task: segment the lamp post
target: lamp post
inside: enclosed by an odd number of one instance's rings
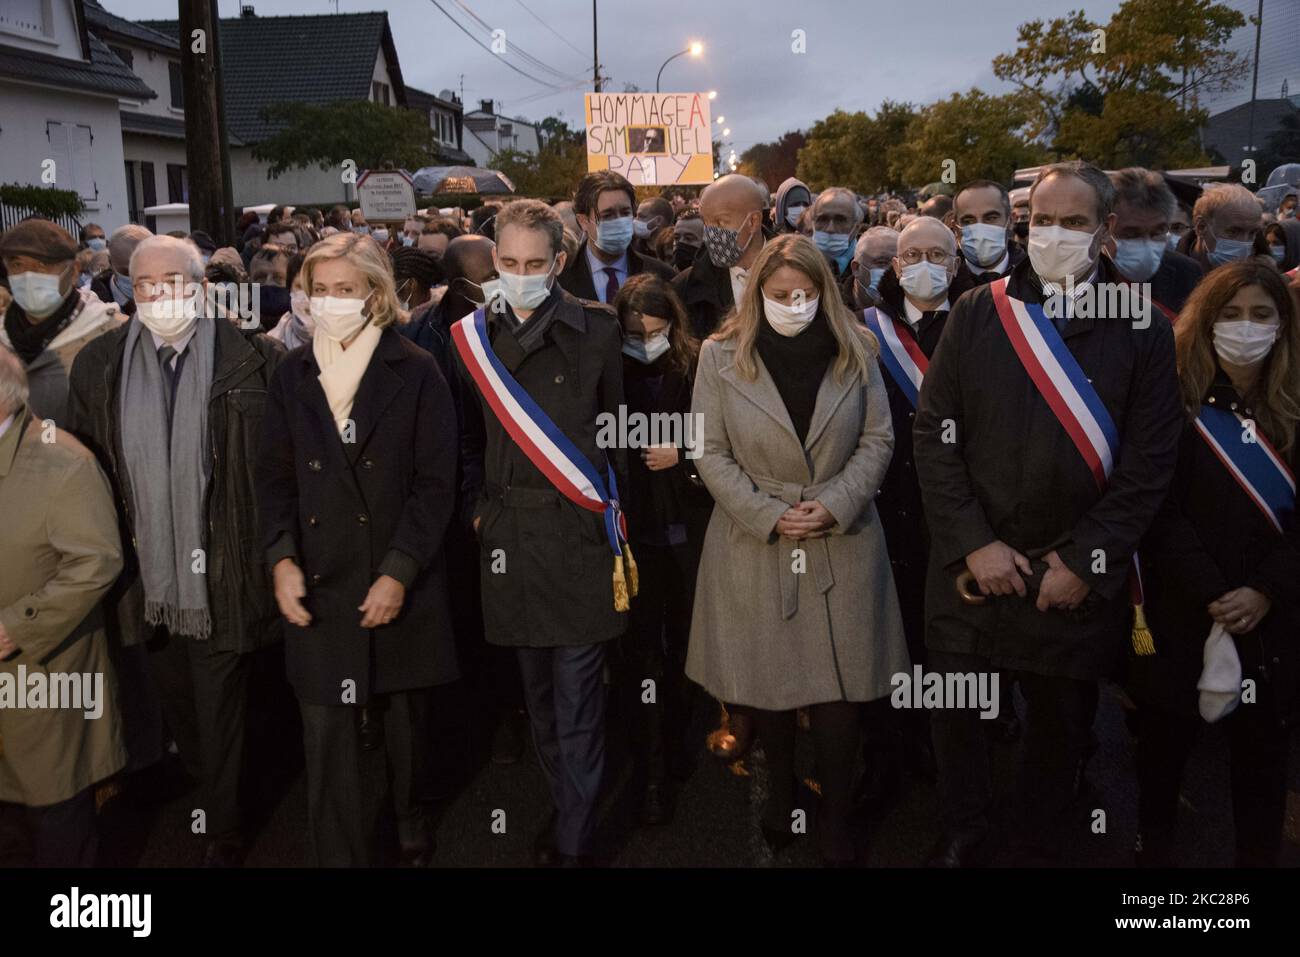
[[[663,71],[666,66],[675,59],[684,55],[689,54],[693,56],[699,56],[703,50],[703,44],[697,41],[692,43],[685,49],[669,57],[660,67],[656,79],[656,93],[660,92],[660,82]]]

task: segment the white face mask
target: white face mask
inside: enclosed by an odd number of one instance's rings
[[[918,300],[927,301],[935,299],[946,292],[950,282],[950,278],[946,267],[923,260],[904,267],[899,277],[899,282],[905,293]]]
[[[8,280],[13,298],[29,317],[42,319],[52,315],[63,301],[65,297],[59,290],[61,276],[28,271],[11,275]]]
[[[663,334],[658,334],[646,340],[627,340],[622,347],[624,354],[644,364],[653,364],[669,350],[670,344],[667,336]]]
[[[1245,320],[1217,321],[1212,330],[1215,350],[1221,359],[1237,366],[1250,367],[1262,362],[1268,355],[1276,339],[1280,326],[1276,324],[1266,324]]]
[[[1041,279],[1062,285],[1067,276],[1077,276],[1090,270],[1096,258],[1097,231],[1085,232],[1054,226],[1033,226],[1029,228],[1027,244],[1029,259],[1034,270]]]
[[[792,337],[800,333],[817,314],[819,297],[815,297],[803,300],[800,304],[784,304],[777,302],[762,294],[765,318],[775,331],[787,337]]]
[[[315,322],[311,313],[310,299],[304,290],[293,290],[291,294],[291,312],[302,324],[309,333],[314,330]]]
[[[167,296],[146,302],[137,302],[137,315],[142,323],[150,332],[169,343],[182,339],[189,333],[197,322],[199,307],[199,297],[195,295],[180,300]]]
[[[363,309],[368,298],[347,298],[326,296],[310,298],[311,315],[317,328],[328,338],[337,342],[347,341],[359,331],[368,321]]]
[[[796,205],[788,208],[786,214],[786,223],[793,228],[797,227],[800,218],[807,207],[803,205]]]
[[[551,283],[551,268],[544,273],[531,275],[515,274],[499,270],[499,290],[513,310],[522,310],[529,311],[534,309],[547,299],[550,293]]]
[[[1006,253],[1007,239],[1006,226],[981,223],[973,223],[961,226],[961,247],[963,255],[973,265],[984,268],[992,267],[999,262]]]

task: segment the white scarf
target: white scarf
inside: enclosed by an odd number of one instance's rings
[[[384,331],[371,322],[365,325],[345,351],[340,343],[322,334],[314,335],[311,342],[313,353],[321,370],[319,379],[332,415],[341,434],[350,418],[353,405],[360,383]]]

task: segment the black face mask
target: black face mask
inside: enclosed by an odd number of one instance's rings
[[[275,286],[259,284],[259,298],[260,320],[263,328],[272,328],[277,324],[284,313],[290,311],[291,301],[290,290],[283,286]]]
[[[673,257],[673,265],[682,270],[690,267],[699,251],[700,246],[678,242],[675,246]]]
[[[1013,233],[1017,239],[1024,243],[1027,239],[1029,228],[1029,223],[1027,220],[1017,222],[1013,224]]]

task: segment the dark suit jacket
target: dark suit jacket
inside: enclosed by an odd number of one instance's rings
[[[563,289],[579,299],[599,301],[599,296],[593,278],[587,256],[587,239],[583,237],[576,253],[570,258],[558,279],[558,283]],[[628,267],[627,279],[644,272],[652,273],[667,281],[671,281],[675,274],[673,268],[660,260],[642,255],[629,246],[627,251]]]
[[[456,431],[451,395],[434,359],[391,328],[385,330],[362,378],[352,410],[355,442],[343,443],[318,380],[320,370],[310,345],[291,352],[272,380],[261,435],[256,474],[265,561],[295,556],[307,580],[306,607],[314,618],[306,629],[284,623],[288,675],[300,700],[315,704],[340,704],[344,680],[354,680],[358,705],[374,694],[432,686],[457,678],[445,579],[443,540],[455,501]],[[406,587],[405,604],[391,624],[363,631],[358,609],[378,574],[390,574]]]
[[[1117,662],[1128,613],[1126,583],[1131,556],[1162,501],[1173,472],[1183,419],[1176,378],[1172,328],[1167,322],[1075,316],[1064,328],[1063,341],[1092,383],[1118,429],[1120,447],[1105,492],[1099,491],[1092,473],[1022,365],[997,316],[990,286],[979,286],[956,302],[923,383],[914,431],[916,462],[932,542],[926,592],[927,648],[986,655],[1003,667],[1088,680],[1110,672]],[[1086,619],[1059,611],[1037,612],[1032,598],[997,597],[978,607],[961,602],[953,580],[968,554],[998,539],[1021,552],[1055,548],[1063,562],[1098,594]],[[1011,273],[1009,294],[1026,302],[1042,302],[1042,285],[1026,260]],[[1101,259],[1099,282],[1122,282],[1110,261]]]

